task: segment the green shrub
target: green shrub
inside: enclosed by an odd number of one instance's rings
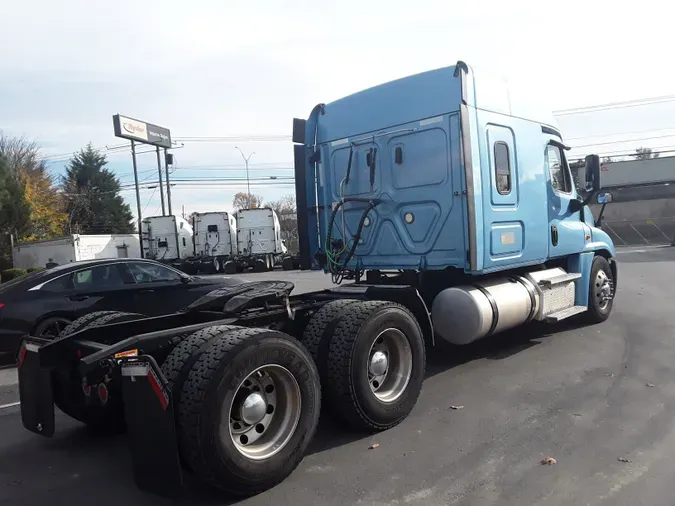
[[[0,273],[0,278],[3,283],[27,274],[27,271],[24,269],[13,268],[11,269],[6,269]]]
[[[26,269],[26,273],[30,273],[43,270],[46,268],[42,267],[38,266],[39,267],[33,267]]]

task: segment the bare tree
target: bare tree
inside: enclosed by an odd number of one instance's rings
[[[262,205],[262,197],[252,194],[248,194],[244,192],[239,192],[234,195],[232,204],[235,212],[244,209],[260,208]]]
[[[654,153],[651,148],[646,148],[640,147],[636,149],[636,154],[632,155],[635,159],[640,160],[644,160],[651,159],[659,157],[659,153]]]

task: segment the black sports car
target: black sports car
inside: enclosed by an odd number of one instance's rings
[[[139,313],[149,316],[163,315],[177,311],[220,286],[239,284],[245,280],[231,277],[213,277],[205,278],[189,276],[169,266],[150,260],[125,258],[74,262],[23,276],[0,285],[0,353],[17,353],[22,335],[29,334],[42,337],[56,336],[68,323],[87,313],[102,310],[112,310]]]

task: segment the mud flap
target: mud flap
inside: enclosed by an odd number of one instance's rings
[[[53,436],[55,429],[55,418],[51,380],[51,373],[49,369],[41,368],[39,358],[39,345],[24,340],[19,351],[18,364],[18,377],[21,415],[23,425],[27,430],[46,437]]]
[[[134,478],[136,484],[140,489],[163,496],[174,496],[182,491],[182,474],[179,459],[174,416],[174,408],[166,382],[154,358],[147,356],[141,356],[137,358],[124,359],[121,365],[123,400],[131,452]]]

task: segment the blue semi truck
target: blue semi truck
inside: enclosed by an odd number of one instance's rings
[[[97,312],[75,321],[54,341],[26,336],[18,357],[22,421],[27,430],[49,437],[55,432],[54,407],[90,426],[128,430],[136,484],[145,490],[168,495],[180,488],[185,471],[214,488],[236,495],[253,495],[280,482],[298,466],[316,430],[322,398],[328,410],[356,430],[382,431],[402,422],[414,407],[421,392],[427,356],[441,340],[460,346],[534,321],[555,323],[572,316],[596,324],[609,318],[616,290],[617,268],[611,239],[596,226],[588,202],[609,203],[612,194],[599,192],[599,157],[587,156],[583,197],[575,187],[565,155],[567,148],[551,117],[522,110],[503,87],[481,80],[466,63],[402,78],[314,108],[308,119],[292,122],[302,269],[323,269],[335,283],[330,289],[293,296],[293,284],[284,280],[244,283],[217,290],[175,314],[152,318],[130,313]]]

